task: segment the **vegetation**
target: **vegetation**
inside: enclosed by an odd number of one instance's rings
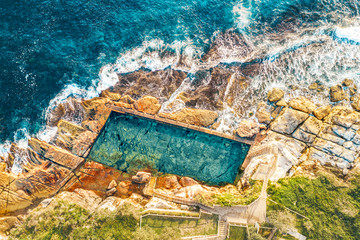
[[[124,204],[117,213],[111,212],[97,212],[91,213],[80,206],[62,201],[58,201],[45,208],[39,207],[30,213],[22,225],[12,230],[9,237],[11,239],[47,239],[51,240],[72,239],[108,239],[135,240],[139,239],[154,240],[180,239],[183,236],[209,234],[216,234],[217,230],[217,216],[204,214],[201,215],[200,219],[186,219],[167,217],[144,216],[142,220],[142,229],[139,225],[140,211],[129,204]]]
[[[150,227],[158,234],[164,234],[164,231],[169,231],[169,229],[173,229],[177,230],[177,234],[179,240],[181,235],[182,236],[208,235],[217,234],[217,225],[218,217],[215,215],[201,214],[200,219],[182,218],[178,218],[155,216],[147,216],[142,218],[142,226]],[[176,233],[176,231],[173,232]]]
[[[250,181],[250,186],[246,189],[241,191],[235,190],[237,191],[231,191],[229,190],[224,193],[216,194],[212,196],[212,199],[211,204],[219,205],[224,206],[247,205],[251,203],[256,200],[259,196],[261,191],[262,185],[262,181]]]
[[[332,174],[326,173],[322,173],[317,177],[312,179],[305,177],[296,177],[283,179],[268,188],[268,192],[272,200],[277,203],[269,202],[268,207],[268,214],[270,220],[280,231],[285,232],[290,229],[296,229],[302,234],[306,236],[310,239],[360,239],[360,180],[358,175],[353,175],[346,182]],[[310,220],[286,210],[285,206],[309,218]]]
[[[229,237],[228,239],[231,240],[247,240],[247,231],[246,227],[244,227],[230,226]]]

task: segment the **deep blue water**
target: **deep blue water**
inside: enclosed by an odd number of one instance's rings
[[[283,85],[290,81],[300,82],[314,80],[329,81],[336,78],[337,72],[346,69],[341,75],[357,78],[360,73],[355,54],[359,50],[356,43],[360,42],[360,37],[355,34],[359,29],[359,5],[358,1],[326,0],[266,0],[262,1],[210,0],[96,0],[48,0],[0,0],[0,143],[14,138],[14,133],[19,129],[25,129],[30,135],[35,133],[45,124],[45,110],[53,98],[68,85],[75,84],[81,89],[86,89],[97,84],[98,75],[102,66],[111,63],[115,63],[117,58],[148,42],[160,39],[165,45],[180,42],[186,45],[191,45],[199,56],[209,47],[215,35],[233,27],[244,34],[246,38],[257,51],[254,58],[270,62],[269,70],[254,78],[255,86],[259,86],[258,82],[276,82]],[[317,41],[324,44],[321,50],[306,47]],[[310,60],[323,63],[321,68],[308,68],[315,65]],[[309,48],[306,53],[295,52],[300,48]],[[323,36],[330,36],[333,40],[322,41]],[[287,54],[281,62],[270,63]],[[347,63],[349,59],[355,59],[346,66],[340,65]],[[349,30],[353,25],[355,29]]]

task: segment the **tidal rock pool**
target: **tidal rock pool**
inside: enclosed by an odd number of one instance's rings
[[[144,169],[149,169],[165,173],[187,176],[212,184],[233,183],[238,173],[239,168],[243,162],[250,146],[243,143],[213,135],[173,125],[164,124],[152,119],[112,112],[109,117],[103,129],[90,152],[87,160],[96,161],[123,171],[131,173]]]

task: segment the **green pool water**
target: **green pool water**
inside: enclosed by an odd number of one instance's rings
[[[109,166],[132,174],[141,169],[150,169],[165,173],[187,176],[212,184],[233,183],[248,151],[250,145],[193,130],[161,123],[154,120],[113,112],[112,111],[103,129],[90,152],[87,160],[96,161]]]

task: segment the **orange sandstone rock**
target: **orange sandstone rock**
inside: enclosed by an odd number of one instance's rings
[[[161,106],[159,103],[157,98],[150,96],[145,96],[135,102],[134,105],[135,109],[142,112],[150,114],[156,114],[160,110]]]
[[[183,122],[185,123],[194,125],[207,127],[214,123],[215,121],[218,117],[218,113],[214,111],[207,110],[201,109],[197,109],[186,108],[174,113],[160,113],[159,116],[177,121]]]

